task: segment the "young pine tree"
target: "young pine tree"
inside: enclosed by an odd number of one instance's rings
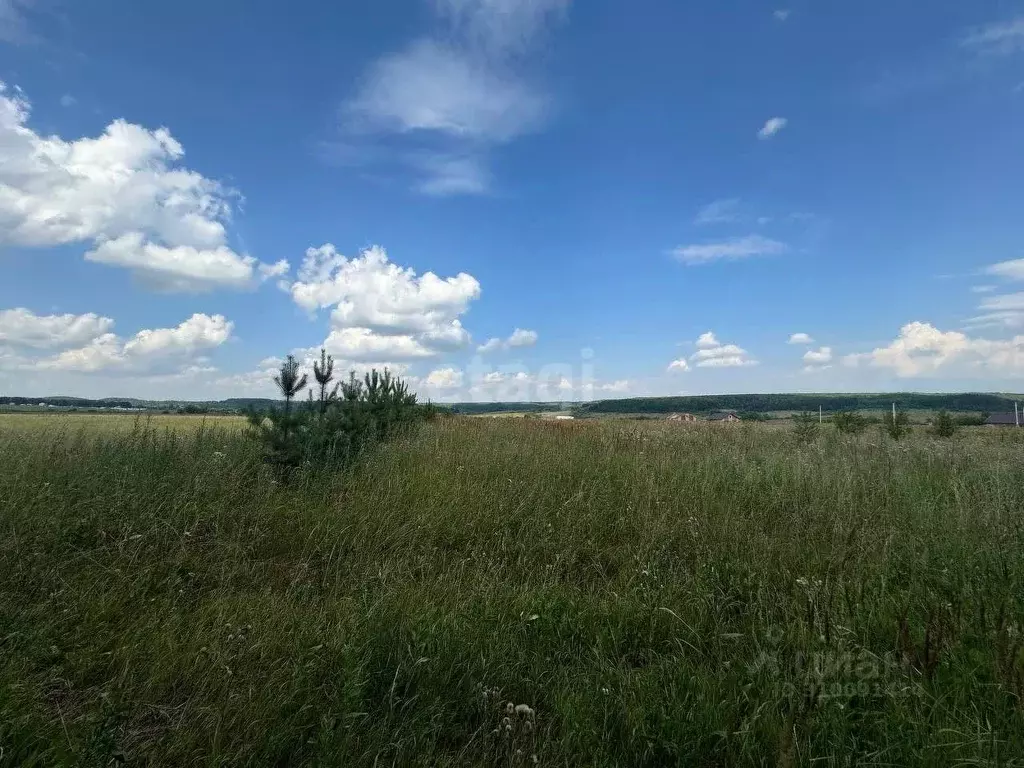
[[[282,364],[279,373],[273,377],[285,400],[285,421],[290,415],[292,401],[299,392],[305,388],[308,380],[306,374],[299,374],[299,364],[292,355],[288,355],[286,359]]]
[[[832,416],[832,422],[838,431],[845,434],[859,434],[865,429],[866,423],[865,418],[855,411],[839,411]]]
[[[250,414],[249,421],[254,436],[262,442],[265,459],[285,481],[300,466],[316,470],[334,470],[349,465],[376,444],[395,437],[405,425],[425,419],[429,412],[417,404],[415,395],[409,392],[407,384],[386,370],[382,374],[374,369],[361,380],[352,372],[347,380],[330,387],[334,376],[334,360],[322,348],[319,360],[313,363],[313,373],[317,387],[309,389],[308,406],[292,410],[292,400],[307,386],[307,375],[300,373],[298,361],[289,355],[274,379],[285,401],[284,411],[265,415]]]
[[[329,393],[328,388],[333,378],[334,361],[332,356],[327,354],[322,347],[319,361],[314,361],[313,367],[315,379],[319,387],[319,397],[318,401],[319,415],[323,417],[329,404],[336,398],[337,387]]]
[[[276,469],[283,479],[287,479],[291,471],[302,462],[303,448],[297,436],[295,427],[302,417],[292,414],[292,402],[298,393],[306,387],[307,376],[300,373],[299,364],[292,355],[288,355],[273,379],[285,401],[283,413],[275,412],[268,413],[265,421],[254,416],[249,419],[264,447],[266,461]]]
[[[818,431],[818,418],[814,415],[806,412],[793,415],[794,431],[798,443],[802,445],[810,444],[816,439]]]
[[[909,417],[905,411],[899,410],[894,413],[890,411],[886,412],[883,418],[883,429],[893,440],[900,440],[910,432]]]
[[[957,429],[957,424],[951,415],[945,410],[941,410],[937,414],[932,427],[932,433],[939,437],[948,438],[953,436]]]

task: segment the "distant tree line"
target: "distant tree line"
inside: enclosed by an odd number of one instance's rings
[[[456,414],[467,415],[475,415],[491,413],[505,413],[509,412],[532,413],[561,410],[564,404],[559,403],[517,402],[490,402],[488,403],[456,403],[450,406],[451,411]]]
[[[875,393],[871,394],[754,394],[634,398],[596,401],[577,405],[573,411],[580,416],[617,413],[642,414],[666,414],[676,412],[709,413],[715,411],[733,411],[750,415],[776,411],[817,412],[819,407],[828,412],[890,409],[894,401],[900,410],[936,410],[986,412],[1012,410],[1012,400],[1002,395],[982,393],[927,394],[923,393]]]
[[[819,405],[825,412],[887,410],[894,401],[900,409],[961,412],[955,419],[959,425],[981,424],[990,412],[1013,411],[1012,398],[1003,395],[979,393],[943,394],[891,393],[887,394],[765,394],[690,396],[604,400],[576,404],[572,411],[579,416],[618,414],[655,417],[675,412],[706,414],[716,411],[736,411],[742,420],[755,421],[767,418],[767,412],[818,412]],[[163,401],[117,398],[94,399],[62,396],[38,397],[0,396],[0,406],[29,407],[41,405],[65,408],[96,409],[142,409],[166,412],[191,413],[245,413],[252,410],[262,411],[281,410],[285,401],[267,398],[232,398],[216,401]],[[562,409],[565,404],[553,402],[495,402],[491,403],[456,403],[446,407],[450,412],[465,415],[512,412],[535,413]],[[985,415],[966,415],[962,412]]]
[[[243,413],[250,408],[265,409],[280,407],[281,402],[266,398],[234,398],[218,401],[163,401],[111,398],[96,399],[60,396],[38,397],[0,396],[0,406],[19,407],[29,407],[42,405],[50,407],[72,409],[124,409],[147,410],[168,413],[174,412],[192,414],[221,413]]]
[[[101,399],[97,400],[84,398],[68,397],[38,397],[34,398],[26,397],[0,396],[0,405],[15,406],[35,406],[40,404],[57,407],[94,408],[134,408],[138,407],[134,401],[121,399]]]

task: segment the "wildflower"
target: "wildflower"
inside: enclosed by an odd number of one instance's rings
[[[533,709],[526,704],[520,704],[515,706],[514,710],[516,714],[521,715],[528,717],[533,717],[535,713]]]
[[[513,714],[515,710],[515,706],[514,702],[510,701],[506,703],[505,711],[507,715]]]

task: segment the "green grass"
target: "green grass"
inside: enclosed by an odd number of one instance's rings
[[[562,423],[513,419],[449,419],[385,447],[347,476],[277,486],[239,430],[108,429],[45,422],[32,432],[0,422],[0,763],[13,766],[106,765],[119,758],[132,765],[476,766],[533,764],[586,766],[743,765],[1024,765],[1024,483],[1024,443],[1014,431],[976,430],[942,442],[918,433],[896,445],[875,432],[849,439],[828,431],[810,447],[797,448],[788,430],[750,425],[728,428],[626,422]],[[507,715],[508,702],[527,705],[536,713]]]
[[[107,432],[131,432],[141,427],[150,429],[192,432],[200,428],[221,428],[225,430],[237,430],[245,427],[246,421],[243,416],[225,415],[171,414],[141,414],[123,413],[11,412],[0,411],[0,434],[7,432],[69,431],[73,432],[83,429]]]

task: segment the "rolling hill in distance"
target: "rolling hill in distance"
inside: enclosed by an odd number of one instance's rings
[[[1008,393],[929,393],[895,392],[884,393],[730,394],[609,399],[583,402],[473,402],[443,404],[457,414],[471,415],[571,410],[578,417],[645,415],[656,417],[679,412],[702,414],[718,411],[731,411],[757,413],[816,411],[832,412],[844,410],[879,411],[889,409],[894,402],[898,408],[910,411],[946,411],[988,413],[1013,410],[1015,401],[1024,401],[1024,395]],[[61,396],[26,397],[0,395],[0,408],[40,408],[92,410],[121,410],[144,411],[187,410],[193,412],[240,413],[248,409],[265,410],[277,407],[281,401],[267,398],[230,398],[216,401],[150,400],[131,398],[109,398],[95,399]]]

